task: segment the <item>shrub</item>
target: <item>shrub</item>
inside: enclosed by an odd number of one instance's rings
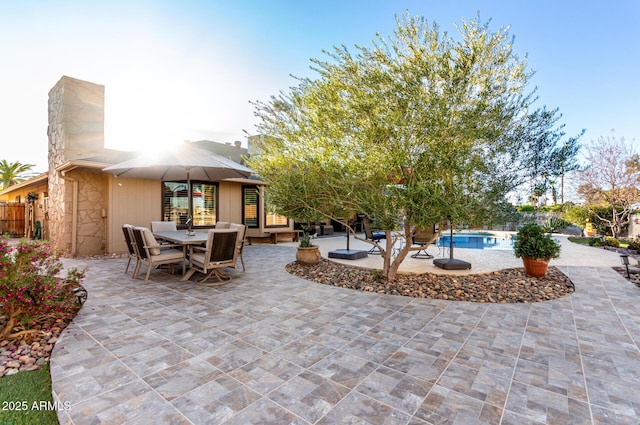
[[[601,242],[600,238],[594,238],[596,237],[589,239],[589,245],[597,247],[602,246],[602,242]]]
[[[531,212],[535,211],[535,207],[531,205],[521,205],[517,207],[517,210],[520,212]]]
[[[604,240],[604,245],[606,246],[615,247],[619,247],[620,245],[620,244],[619,240],[613,237],[607,236]]]
[[[49,242],[23,240],[14,248],[10,246],[7,239],[3,238],[0,242],[0,313],[4,313],[7,319],[4,329],[0,329],[0,338],[6,337],[13,338],[20,336],[23,332],[17,334],[9,335],[16,324],[22,324],[28,330],[29,324],[34,323],[39,318],[44,316],[59,319],[71,318],[77,312],[78,306],[72,290],[79,286],[84,276],[84,271],[79,271],[75,268],[68,270],[66,278],[58,277],[62,267],[59,253],[53,251]]]
[[[514,252],[516,256],[520,258],[525,257],[540,258],[549,259],[558,257],[561,249],[560,244],[552,238],[549,234],[545,233],[541,226],[534,223],[523,225],[518,232],[514,246]]]
[[[551,217],[542,224],[542,227],[545,233],[556,233],[562,230],[571,224],[565,220],[561,218],[555,217]]]
[[[640,251],[640,240],[636,239],[632,239],[634,240],[629,241],[628,246],[629,249],[638,251],[639,249]]]

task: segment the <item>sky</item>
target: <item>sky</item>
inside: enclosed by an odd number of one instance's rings
[[[555,0],[526,1],[508,0],[481,1],[463,0],[243,0],[180,1],[0,0],[0,128],[2,132],[0,159],[36,165],[33,170],[44,172],[47,168],[47,104],[49,91],[63,75],[105,85],[105,147],[120,150],[139,150],[204,139],[225,143],[239,140],[246,146],[246,134],[256,134],[253,101],[264,101],[296,84],[294,77],[315,77],[310,58],[327,59],[323,51],[342,44],[354,52],[353,45],[369,46],[378,33],[386,39],[396,26],[395,17],[405,11],[436,23],[454,37],[457,33],[455,25],[478,16],[494,31],[509,26],[516,54],[528,57],[529,68],[536,72],[530,83],[537,88],[537,107],[558,108],[569,137],[586,128],[582,143],[613,135],[634,144],[640,141],[640,0],[593,1]]]

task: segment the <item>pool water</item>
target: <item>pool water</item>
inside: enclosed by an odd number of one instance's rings
[[[458,248],[477,249],[485,249],[508,250],[513,249],[514,238],[508,236],[503,236],[487,233],[464,233],[462,234],[454,234],[453,237],[454,247]],[[438,246],[449,247],[451,235],[441,235],[438,241]]]

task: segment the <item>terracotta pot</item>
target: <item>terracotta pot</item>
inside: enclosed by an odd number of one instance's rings
[[[296,254],[296,259],[300,264],[307,265],[314,265],[320,263],[321,255],[318,246],[307,247],[309,248],[298,247]]]
[[[526,274],[530,276],[539,278],[545,276],[548,266],[550,260],[548,259],[537,258],[527,257],[522,258]]]

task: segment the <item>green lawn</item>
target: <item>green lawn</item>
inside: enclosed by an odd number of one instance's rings
[[[583,238],[585,237],[568,237],[568,240],[574,243],[585,245],[589,245],[589,241],[594,238],[589,237]],[[628,247],[628,243],[620,241],[620,245],[618,245],[622,248],[624,248]]]
[[[7,425],[59,425],[55,408],[61,409],[65,406],[54,406],[53,401],[49,365],[47,364],[35,371],[23,372],[13,375],[0,378],[0,424]]]

